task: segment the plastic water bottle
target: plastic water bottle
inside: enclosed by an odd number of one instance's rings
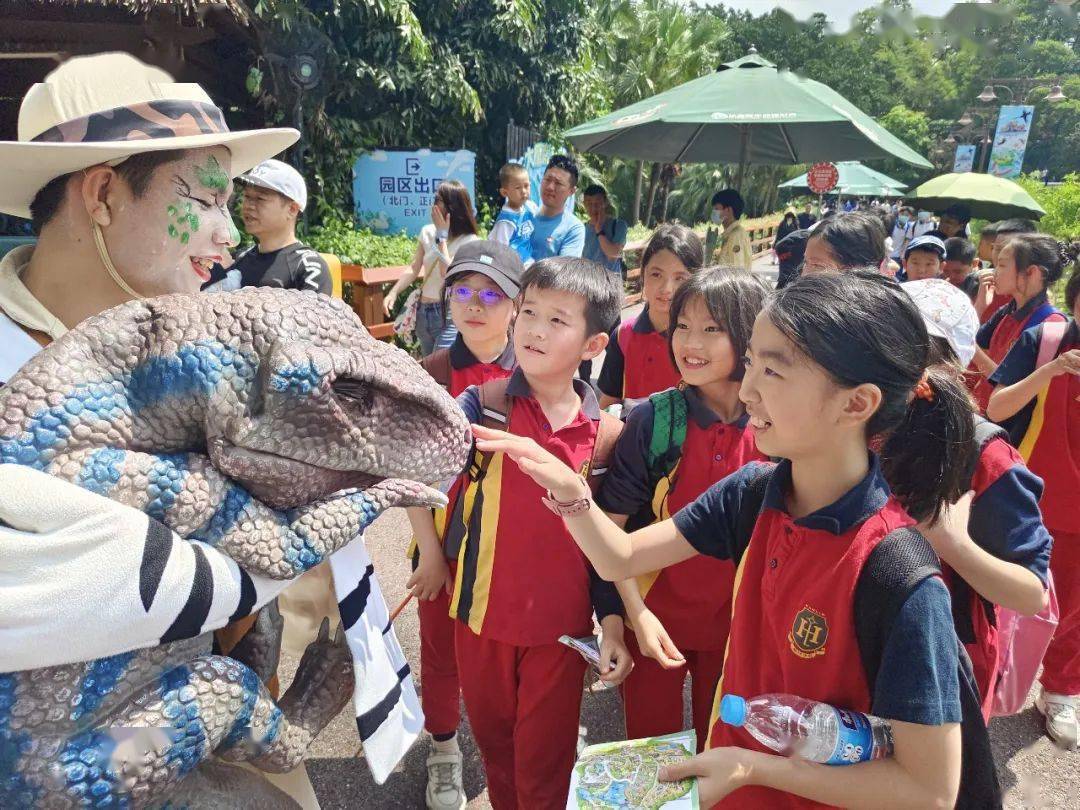
[[[827,704],[787,694],[766,694],[748,700],[735,694],[723,695],[720,710],[721,719],[730,725],[745,726],[751,735],[763,745],[785,756],[793,756],[830,765],[846,765],[891,756],[893,748],[891,728],[886,720],[857,712],[837,708]]]

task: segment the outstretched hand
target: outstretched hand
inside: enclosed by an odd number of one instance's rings
[[[518,465],[521,470],[538,484],[548,490],[557,500],[568,501],[585,496],[580,479],[571,468],[555,456],[541,447],[532,439],[474,424],[472,428],[478,450],[485,453],[502,453]]]
[[[686,662],[684,657],[673,642],[663,625],[651,610],[646,609],[633,618],[634,628],[638,645],[643,655],[653,659],[664,669],[675,669],[685,666]]]

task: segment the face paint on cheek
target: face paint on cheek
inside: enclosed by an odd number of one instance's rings
[[[168,204],[166,211],[170,220],[167,230],[169,237],[176,239],[183,245],[187,245],[193,232],[198,232],[201,223],[199,217],[193,213],[191,203]]]
[[[196,176],[200,183],[207,188],[220,192],[224,192],[228,186],[229,180],[228,174],[222,169],[217,159],[211,154],[204,166],[195,166],[194,169]]]

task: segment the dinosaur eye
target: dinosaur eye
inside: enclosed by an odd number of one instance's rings
[[[374,391],[370,384],[352,378],[338,378],[332,384],[332,389],[335,395],[344,402],[365,411],[372,407],[374,399]]]

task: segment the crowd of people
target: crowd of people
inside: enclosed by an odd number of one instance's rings
[[[563,808],[575,759],[586,661],[559,637],[588,637],[600,625],[598,679],[619,689],[629,739],[682,730],[685,677],[700,754],[659,774],[664,781],[696,777],[702,806],[791,807],[876,804],[884,794],[915,807],[1001,803],[986,734],[999,678],[998,611],[1037,615],[1055,588],[1061,621],[1044,659],[1037,705],[1049,735],[1062,748],[1076,748],[1080,663],[1080,523],[1073,498],[1080,489],[1080,277],[1075,252],[1021,219],[985,224],[971,242],[968,211],[950,208],[936,223],[907,209],[788,214],[775,244],[781,273],[774,291],[753,273],[739,192],[723,188],[711,200],[722,241],[711,257],[695,232],[677,223],[658,226],[641,255],[643,310],[622,320],[625,222],[613,216],[603,187],[584,189],[585,222],[573,214],[579,167],[562,154],[548,164],[535,206],[524,169],[510,163],[498,174],[504,205],[485,240],[464,186],[440,184],[410,268],[386,296],[388,314],[417,279],[412,305],[424,369],[456,398],[474,428],[475,448],[440,510],[409,508],[413,573],[407,585],[419,603],[421,696],[430,743],[427,807],[464,808],[460,730],[462,702],[482,758],[494,808]],[[150,100],[122,97],[137,81],[103,91],[110,75],[144,76],[153,98],[180,93],[168,77],[123,56],[72,60],[50,77],[50,92],[97,99],[95,108],[49,122],[60,140],[23,140],[19,179],[0,191],[4,212],[31,216],[39,242],[8,253],[0,266],[0,384],[41,348],[87,317],[136,297],[262,285],[330,292],[326,263],[296,238],[296,223],[308,200],[302,176],[272,157],[294,140],[292,131],[209,132],[175,123],[131,139],[115,112]],[[724,694],[788,693],[880,717],[892,727],[892,756],[847,767],[823,767],[780,756],[717,717],[716,701]],[[237,235],[227,208],[236,176],[243,189],[242,218],[258,244],[230,262]],[[854,603],[872,575],[870,600],[888,619],[870,650]],[[84,148],[78,132],[111,133],[112,151]],[[913,580],[887,578],[913,561],[932,574]],[[212,103],[200,90],[188,100],[204,123]],[[1062,313],[1049,291],[1068,272]],[[594,385],[590,363],[605,356]],[[219,638],[225,654],[237,632]]]

